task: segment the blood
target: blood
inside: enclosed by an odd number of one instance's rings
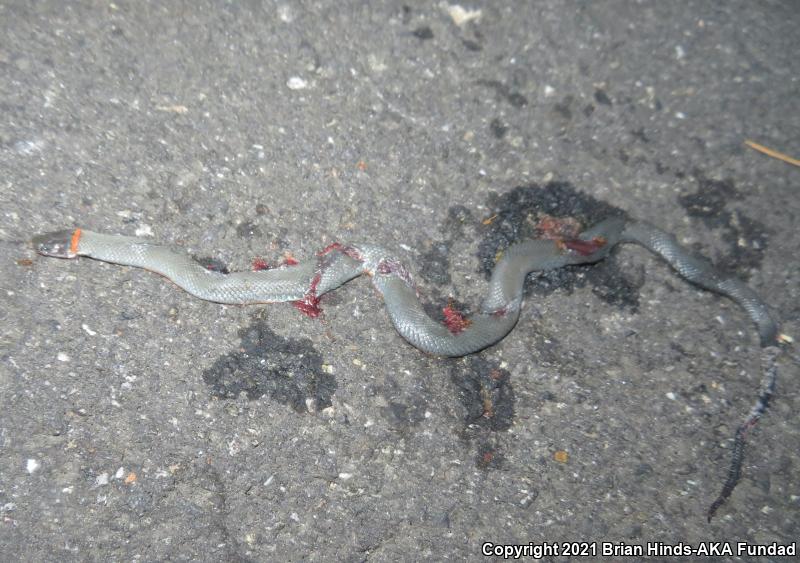
[[[590,240],[571,239],[560,241],[563,246],[578,253],[579,255],[588,256],[594,253],[606,245],[607,242],[605,238],[601,237],[596,237]]]
[[[308,290],[303,298],[292,302],[293,306],[304,314],[311,318],[316,318],[323,314],[323,309],[319,306],[321,297],[317,295],[318,286],[322,277],[322,273],[329,264],[331,259],[321,258],[319,264],[319,269],[312,279]],[[317,257],[323,257],[334,251],[338,251],[358,261],[364,261],[359,251],[353,247],[345,246],[338,242],[334,242],[317,253]],[[286,256],[283,264],[292,266],[299,263],[291,256]]]
[[[536,227],[541,237],[546,239],[555,240],[559,246],[572,250],[584,256],[589,256],[604,246],[607,241],[601,237],[596,237],[590,240],[585,240],[577,238],[581,230],[581,224],[576,219],[569,217],[558,218],[548,215],[544,215],[539,221]]]
[[[384,259],[379,262],[376,269],[377,273],[385,275],[391,274],[395,275],[405,282],[410,287],[417,291],[416,285],[409,271],[399,261],[393,260],[386,260]]]
[[[311,318],[318,318],[323,312],[319,306],[320,298],[317,294],[317,289],[321,279],[321,272],[318,272],[312,279],[309,289],[301,300],[292,301],[293,306],[307,316]]]
[[[318,256],[323,256],[335,250],[337,250],[351,258],[358,261],[363,262],[363,257],[357,249],[351,246],[344,245],[338,242],[334,242],[317,253]]]
[[[306,296],[305,299],[293,301],[292,305],[302,313],[311,318],[318,318],[323,312],[320,306],[319,308],[320,298],[317,297]]]
[[[253,258],[251,265],[253,271],[261,271],[266,270],[270,268],[268,262],[261,258]]]
[[[559,218],[544,214],[537,223],[536,228],[541,238],[550,239],[573,239],[581,232],[582,228],[580,222],[576,219],[569,217]]]
[[[318,252],[317,255],[319,256],[323,256],[333,251],[334,250],[341,250],[342,248],[342,244],[338,242],[333,242],[335,243],[330,244],[323,249]]]
[[[450,305],[449,305],[442,309],[444,316],[444,323],[448,329],[453,334],[458,334],[460,333],[472,324],[472,321],[466,318],[457,310]]]

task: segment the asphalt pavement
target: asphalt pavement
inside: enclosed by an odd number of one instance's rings
[[[28,240],[37,233],[74,227],[138,236],[173,245],[216,269],[247,270],[255,258],[273,264],[308,257],[335,241],[368,241],[396,250],[410,269],[433,316],[449,303],[467,313],[476,310],[498,251],[554,218],[586,225],[614,213],[655,223],[762,294],[788,337],[799,338],[800,168],[747,147],[747,139],[800,158],[800,12],[796,1],[730,2],[539,1],[535,2],[114,2],[0,2],[0,549],[6,561],[316,561],[481,560],[485,543],[529,545],[550,561],[580,560],[563,541],[587,554],[617,545],[616,561],[638,546],[790,544],[800,537],[800,383],[791,345],[779,362],[781,377],[769,412],[751,432],[740,484],[710,524],[705,514],[727,475],[734,432],[758,394],[760,371],[757,332],[736,304],[687,284],[645,250],[625,246],[601,264],[558,272],[531,281],[519,326],[499,344],[469,358],[445,359],[422,354],[396,334],[368,278],[359,278],[322,299],[323,317],[310,319],[290,305],[226,306],[197,300],[154,273],[87,260],[60,260],[36,256]]]

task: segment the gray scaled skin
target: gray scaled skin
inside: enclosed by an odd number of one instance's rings
[[[435,355],[460,356],[476,352],[501,340],[515,326],[521,310],[524,284],[527,275],[574,264],[594,263],[605,258],[618,243],[634,243],[646,248],[666,261],[680,276],[701,287],[729,297],[745,310],[757,326],[762,345],[776,341],[777,327],[766,306],[756,293],[740,280],[722,275],[706,260],[694,256],[676,242],[673,236],[649,224],[613,218],[604,221],[585,231],[575,241],[529,240],[515,244],[505,250],[493,271],[486,296],[477,315],[469,319],[468,326],[456,332],[428,316],[421,304],[412,277],[398,259],[381,247],[368,244],[336,245],[314,259],[294,265],[259,271],[245,271],[226,274],[208,270],[187,255],[139,238],[101,234],[85,230],[60,231],[36,237],[33,242],[39,254],[64,258],[87,256],[101,261],[142,268],[161,274],[194,296],[209,301],[228,304],[271,303],[315,299],[360,275],[367,274],[383,297],[387,310],[398,333],[416,348]],[[576,241],[589,243],[577,246]]]

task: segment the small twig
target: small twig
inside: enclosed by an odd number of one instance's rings
[[[796,159],[778,151],[769,148],[749,140],[745,140],[745,144],[749,147],[757,151],[787,163],[800,167],[800,160]]]

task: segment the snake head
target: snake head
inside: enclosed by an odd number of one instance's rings
[[[32,240],[35,251],[42,255],[61,258],[75,258],[77,255],[76,243],[74,242],[76,230],[63,230],[35,236]]]

